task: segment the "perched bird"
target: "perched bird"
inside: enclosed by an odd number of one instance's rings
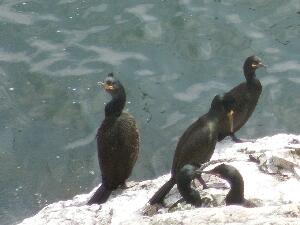
[[[208,161],[209,161],[214,151],[218,136],[219,126],[220,119],[222,119],[227,115],[232,124],[233,113],[232,109],[234,105],[234,99],[229,94],[225,97],[217,95],[213,100],[209,111],[188,127],[179,140],[176,148],[172,166],[171,174],[171,178],[159,189],[149,201],[150,205],[161,203],[164,198],[168,192],[172,189],[176,182],[175,178],[177,173],[184,165],[189,164],[196,166]],[[199,175],[198,179],[202,184],[205,189],[207,187],[203,179]]]
[[[227,165],[223,163],[209,171],[195,171],[196,174],[207,173],[216,175],[227,181],[230,185],[230,190],[227,195],[225,199],[226,205],[241,205],[247,207],[256,207],[256,204],[244,198],[244,181],[242,176],[236,168],[230,165]]]
[[[233,123],[234,125],[233,132],[230,131],[228,123],[226,120],[220,125],[220,133],[217,141],[223,140],[227,135],[231,136],[232,140],[236,142],[244,142],[235,136],[235,132],[239,130],[248,120],[252,114],[257,104],[259,98],[262,91],[262,86],[260,82],[256,77],[255,73],[256,69],[261,67],[265,67],[260,58],[256,56],[251,56],[246,59],[243,67],[244,75],[246,79],[246,82],[244,82],[235,87],[224,95],[230,95],[235,98],[236,102],[234,109],[235,114]]]
[[[139,134],[134,117],[130,114],[123,111],[126,101],[126,94],[123,86],[120,81],[115,78],[111,72],[107,77],[104,82],[99,82],[100,85],[111,95],[112,99],[105,107],[105,117],[96,135],[98,152],[98,158],[99,164],[102,174],[102,183],[101,185],[88,202],[89,205],[94,204],[100,204],[106,202],[112,191],[121,186],[125,186],[126,179],[130,176],[138,156],[139,150]]]

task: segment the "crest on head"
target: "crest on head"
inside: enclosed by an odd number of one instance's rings
[[[120,85],[119,81],[118,80],[114,78],[114,74],[111,72],[112,73],[108,73],[108,74],[104,81],[102,82],[98,82],[98,84],[102,87],[108,92],[112,94],[119,89]]]

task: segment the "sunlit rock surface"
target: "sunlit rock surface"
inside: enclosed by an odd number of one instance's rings
[[[238,168],[243,176],[245,184],[245,198],[259,202],[261,206],[254,208],[246,208],[239,206],[224,206],[223,201],[228,190],[228,184],[222,180],[209,176],[205,177],[210,188],[204,191],[214,197],[214,203],[204,208],[196,208],[183,202],[169,210],[168,208],[180,199],[177,188],[173,188],[165,201],[166,208],[159,209],[157,213],[152,216],[143,216],[143,212],[147,206],[147,201],[171,175],[165,175],[153,180],[149,180],[138,183],[134,182],[127,183],[131,187],[125,190],[116,190],[106,203],[100,206],[96,205],[86,206],[87,201],[96,189],[90,193],[76,196],[71,200],[57,202],[49,205],[43,209],[36,215],[23,221],[20,225],[45,224],[57,225],[94,224],[179,224],[300,224],[300,197],[299,193],[300,187],[300,135],[279,134],[274,136],[259,139],[252,143],[248,142],[239,144],[226,140],[217,145],[213,160],[224,159],[230,164]],[[202,197],[204,192],[198,187]]]

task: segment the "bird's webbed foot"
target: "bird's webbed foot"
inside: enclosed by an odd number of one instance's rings
[[[177,207],[179,203],[181,203],[185,201],[184,198],[182,198],[180,199],[174,203],[168,208],[168,212],[172,212],[174,209],[175,208]]]
[[[156,214],[157,214],[159,209],[163,208],[163,205],[158,203],[151,205],[150,204],[145,206],[142,212],[142,215],[147,216],[152,216]]]
[[[256,142],[253,140],[243,140],[237,137],[236,136],[234,133],[231,133],[230,136],[233,142],[234,141],[236,143],[252,142]]]

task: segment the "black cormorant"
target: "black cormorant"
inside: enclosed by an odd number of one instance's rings
[[[120,186],[125,186],[125,181],[130,175],[137,159],[139,150],[139,134],[134,117],[130,114],[123,111],[126,101],[126,96],[124,88],[120,81],[115,78],[111,72],[107,77],[104,82],[98,82],[112,97],[112,99],[105,107],[105,117],[96,135],[98,151],[98,158],[99,164],[102,174],[102,183],[92,197],[88,202],[89,205],[94,204],[100,204],[106,202],[112,191]]]
[[[184,165],[189,164],[196,166],[200,165],[205,162],[209,161],[214,151],[215,146],[218,138],[219,124],[220,120],[223,119],[227,115],[232,124],[233,113],[232,109],[236,101],[229,95],[224,96],[216,95],[213,100],[209,112],[202,116],[196,121],[188,127],[180,138],[178,142],[173,160],[172,168],[171,173],[171,177],[153,196],[149,201],[150,205],[153,205],[162,202],[165,196],[172,188],[176,182],[176,174]],[[200,175],[198,178],[204,187],[205,189],[206,185]]]
[[[191,187],[191,181],[199,175],[194,171],[199,168],[192,165],[188,164],[184,166],[177,172],[176,177],[176,181],[177,187],[179,192],[186,202],[193,205],[199,208],[202,204],[202,200],[198,191]]]
[[[242,176],[236,168],[230,165],[227,165],[223,163],[214,168],[214,169],[207,171],[198,171],[201,173],[208,173],[216,175],[227,181],[230,185],[230,190],[227,195],[225,199],[226,206],[227,205],[242,205],[246,207],[256,207],[255,203],[252,202],[244,198],[244,181]]]
[[[256,77],[255,73],[256,69],[261,67],[265,67],[260,58],[256,56],[251,56],[246,59],[243,67],[244,75],[246,79],[246,82],[244,82],[235,87],[224,95],[230,95],[234,97],[236,101],[236,106],[235,104],[234,110],[235,114],[233,124],[234,124],[233,128],[233,132],[229,130],[228,124],[225,120],[220,126],[220,132],[218,140],[219,142],[227,136],[230,135],[233,141],[238,142],[244,142],[235,136],[235,132],[239,130],[248,120],[253,112],[257,104],[259,98],[262,91],[262,86],[260,82]]]

